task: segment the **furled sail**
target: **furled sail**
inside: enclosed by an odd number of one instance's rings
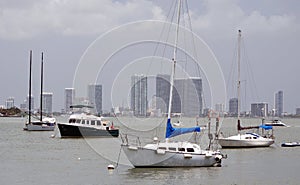
[[[272,129],[274,127],[267,125],[260,125],[259,127],[263,129],[268,130]]]
[[[167,123],[166,134],[166,138],[169,138],[180,135],[192,132],[200,132],[200,127],[196,127],[184,128],[176,128],[172,127],[171,120],[172,119],[168,119]]]

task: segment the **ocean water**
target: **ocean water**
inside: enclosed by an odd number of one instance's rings
[[[300,147],[290,148],[281,148],[281,143],[289,141],[300,141],[300,119],[282,119],[291,127],[283,128],[276,128],[275,131],[276,140],[275,144],[267,148],[241,149],[225,149],[221,151],[227,154],[228,158],[223,160],[222,167],[196,168],[162,168],[140,169],[133,168],[128,161],[120,148],[121,138],[75,139],[61,139],[57,130],[54,132],[28,132],[22,130],[25,122],[25,118],[0,118],[0,185],[13,184],[31,185],[40,184],[94,185],[113,184],[128,184],[132,185],[161,184],[300,184]],[[144,120],[136,120],[131,122],[127,119],[123,118],[119,119],[113,118],[114,124],[121,127],[122,134],[130,132],[135,132],[141,136],[140,139],[146,142],[146,137],[151,137],[155,135],[161,136],[162,134],[156,128],[162,127],[165,120],[161,120],[152,118]],[[222,123],[222,129],[226,132],[235,132],[235,119],[225,119]],[[247,125],[256,123],[259,119],[246,119],[243,123]],[[107,165],[112,164],[116,165],[118,161],[118,167],[113,171],[107,171]],[[186,119],[185,122],[187,126],[194,123],[194,119]],[[62,117],[58,120],[66,120],[66,117]],[[54,138],[49,137],[53,134],[57,136]],[[200,124],[207,120],[202,119]]]

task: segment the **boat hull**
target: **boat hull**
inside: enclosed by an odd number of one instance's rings
[[[139,168],[163,167],[206,167],[221,166],[221,159],[220,155],[214,155],[196,154],[192,154],[173,152],[167,152],[167,151],[162,154],[158,153],[157,150],[147,149],[139,147],[131,147],[127,145],[122,145],[123,150],[125,153],[128,159],[133,165],[134,167]]]
[[[274,141],[273,139],[259,140],[237,140],[225,138],[222,138],[218,139],[219,144],[223,147],[221,148],[246,148],[263,147],[268,147],[274,143]]]
[[[281,144],[281,147],[296,147],[300,146],[300,143],[298,142],[293,142],[289,143],[285,143]]]
[[[55,126],[54,125],[48,126],[50,125],[40,125],[30,124],[26,124],[24,128],[23,129],[23,130],[30,131],[54,131]]]
[[[119,135],[119,129],[111,129],[109,130],[99,129],[91,127],[82,127],[75,125],[70,125],[58,123],[59,124],[57,124],[62,138],[71,137],[118,137]]]

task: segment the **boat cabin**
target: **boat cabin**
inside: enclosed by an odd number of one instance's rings
[[[160,151],[178,152],[187,153],[197,153],[201,151],[199,145],[188,143],[182,142],[179,142],[175,143],[166,143],[150,144],[146,145],[145,148],[152,149]]]
[[[101,118],[97,117],[93,115],[80,114],[78,115],[71,115],[69,119],[69,123],[70,123],[73,124],[71,123],[86,125],[93,126],[97,126],[101,127],[99,126],[107,127],[109,123],[107,122],[109,121],[102,121]]]

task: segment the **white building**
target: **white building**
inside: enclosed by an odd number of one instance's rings
[[[283,113],[283,91],[279,91],[275,93],[275,97],[274,97],[275,99],[275,103],[274,101],[275,107],[275,116],[281,117]]]
[[[131,110],[132,110],[134,115],[137,116],[147,116],[147,106],[148,102],[147,97],[147,77],[143,75],[133,75],[131,78]]]
[[[15,107],[14,104],[14,97],[10,97],[6,100],[5,104],[6,106],[6,109],[9,109]]]
[[[49,92],[43,92],[42,95],[43,103],[42,108],[42,112],[48,114],[52,114],[52,105],[53,93]]]

